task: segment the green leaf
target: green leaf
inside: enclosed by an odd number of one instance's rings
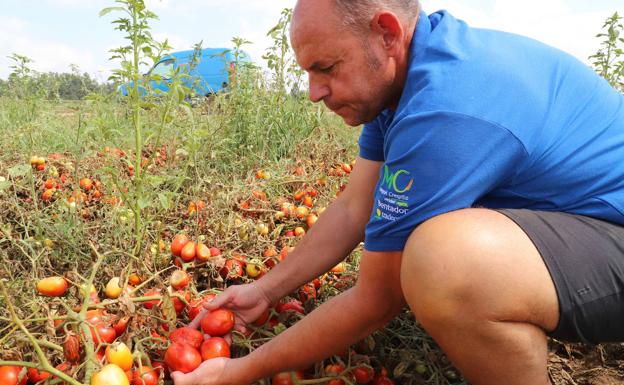
[[[151,203],[149,199],[145,197],[142,197],[138,199],[137,203],[140,209],[145,209],[145,208],[150,206],[151,204]]]
[[[8,169],[8,172],[9,176],[14,177],[22,176],[26,175],[29,171],[30,167],[29,166],[25,164],[20,164],[22,165],[17,165]]]
[[[8,189],[11,185],[12,184],[8,181],[4,181],[0,182],[0,191],[2,191]]]
[[[163,193],[159,193],[158,196],[158,198],[163,209],[168,210],[170,207],[168,198]]]
[[[120,7],[109,7],[102,9],[99,13],[99,17],[105,16],[106,15],[114,11],[124,11],[124,8]]]

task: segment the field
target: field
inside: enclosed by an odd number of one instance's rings
[[[188,323],[202,300],[226,287],[259,279],[284,258],[347,184],[357,153],[358,129],[349,128],[321,106],[312,105],[303,94],[288,92],[303,76],[294,66],[284,37],[289,16],[287,10],[273,32],[276,44],[269,52],[271,74],[241,66],[230,91],[202,100],[185,100],[182,82],[168,94],[142,100],[136,92],[125,100],[113,93],[94,93],[79,101],[48,100],[38,89],[34,78],[25,71],[19,72],[10,91],[0,96],[0,364],[48,370],[51,374],[46,383],[84,384],[111,359],[103,351],[115,341],[122,342],[132,350],[132,368],[159,366],[173,330]],[[386,327],[352,347],[349,351],[316,364],[305,372],[305,384],[352,384],[355,368],[371,368],[377,376],[387,377],[397,384],[467,384],[407,310]],[[327,299],[352,286],[358,276],[359,246],[342,264],[288,296],[248,333],[232,333],[231,356],[243,356],[290,326]],[[592,346],[565,344],[552,340],[549,367],[554,384],[624,384],[624,347],[620,344]],[[121,80],[138,80],[138,62],[128,59],[129,65],[118,72]],[[40,279],[57,276],[69,285],[55,293],[53,286],[35,288]],[[185,234],[196,247],[170,250],[178,235]],[[164,370],[157,370],[158,383],[169,383]],[[126,55],[144,43],[136,39]],[[149,16],[136,9],[139,19],[149,20]],[[245,43],[234,39],[235,52]],[[186,286],[183,271],[191,276]]]

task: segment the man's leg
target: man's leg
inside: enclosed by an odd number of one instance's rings
[[[419,321],[470,383],[474,385],[546,385],[550,383],[547,372],[547,341],[544,330],[554,330],[559,318],[558,301],[554,285],[540,254],[523,230],[501,213],[484,209],[465,209],[441,215],[424,222],[411,235],[404,250],[401,272],[401,284],[406,300]]]

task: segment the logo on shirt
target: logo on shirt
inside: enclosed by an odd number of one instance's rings
[[[388,189],[393,189],[397,193],[404,193],[410,190],[413,184],[413,178],[409,178],[410,172],[404,169],[400,169],[392,173],[387,165],[384,165],[384,169],[382,181],[381,185],[384,186]]]
[[[375,203],[374,218],[376,220],[384,219],[390,221],[395,221],[408,212],[409,206],[409,196],[407,193],[413,186],[414,179],[410,177],[410,172],[404,169],[400,169],[392,172],[388,166],[384,164],[383,174],[379,188],[377,198]]]

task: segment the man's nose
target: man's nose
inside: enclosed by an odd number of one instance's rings
[[[328,86],[317,81],[314,81],[312,77],[309,77],[309,97],[311,101],[315,103],[321,101],[330,94],[330,90]]]

